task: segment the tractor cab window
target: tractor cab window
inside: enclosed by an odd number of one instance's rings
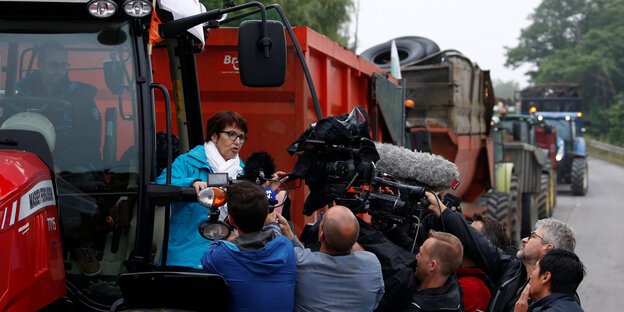
[[[573,134],[572,123],[566,120],[562,119],[545,119],[546,123],[553,127],[557,129],[557,135],[562,138],[565,142],[570,142],[573,138]],[[568,145],[570,144],[566,144],[566,146]]]
[[[115,281],[118,275],[126,270],[124,263],[132,252],[136,219],[138,165],[137,112],[134,70],[134,53],[129,38],[129,25],[121,23],[104,24],[100,23],[0,21],[0,129],[16,129],[36,131],[43,135],[53,156],[63,253],[69,290],[83,293],[95,302],[109,305],[121,296]]]

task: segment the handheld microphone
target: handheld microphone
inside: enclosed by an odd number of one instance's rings
[[[271,178],[274,173],[276,169],[276,165],[269,153],[262,151],[251,153],[245,160],[244,174],[240,178],[251,182],[259,185],[265,182],[266,180]]]
[[[376,167],[383,172],[388,174],[397,179],[402,180],[409,184],[418,183],[430,187],[437,191],[448,190],[455,181],[459,178],[459,172],[455,164],[438,155],[428,153],[414,152],[405,148],[391,144],[375,142],[375,145],[381,159],[376,162]]]

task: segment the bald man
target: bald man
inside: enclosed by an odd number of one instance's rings
[[[297,260],[297,279],[295,293],[295,311],[373,311],[378,305],[384,293],[384,286],[380,263],[374,254],[360,250],[353,251],[359,232],[359,224],[354,214],[347,208],[343,206],[334,206],[325,213],[320,223],[319,236],[321,247],[319,252],[313,252],[302,245],[294,235],[287,222],[282,216],[278,215],[279,224],[284,235],[291,239],[294,247]]]

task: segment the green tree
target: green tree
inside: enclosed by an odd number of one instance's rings
[[[515,100],[515,92],[521,89],[518,82],[514,80],[507,81],[503,81],[498,79],[496,79],[493,84],[494,84],[494,93],[496,97],[506,99]]]
[[[264,5],[268,5],[276,3],[280,5],[284,11],[289,21],[292,26],[307,26],[335,41],[343,46],[348,47],[349,37],[348,31],[351,13],[354,8],[353,0],[318,0],[314,1],[304,0],[260,0]],[[224,1],[218,0],[200,0],[208,10],[222,7]],[[267,12],[268,18],[279,20],[278,14]],[[234,1],[237,5],[251,1],[248,0],[243,1]]]

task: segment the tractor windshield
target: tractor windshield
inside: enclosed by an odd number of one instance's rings
[[[103,23],[10,21],[2,20],[0,26],[0,129],[30,130],[42,133],[52,153],[54,166],[63,251],[69,292],[78,291],[90,297],[93,302],[109,305],[121,296],[115,282],[117,276],[125,271],[124,261],[128,259],[134,245],[133,228],[136,216],[138,164],[137,137],[137,114],[134,51],[131,43],[128,24],[120,22]]]
[[[572,126],[570,122],[562,119],[543,119],[547,122],[546,123],[553,127],[557,129],[557,135],[563,139],[564,141],[569,142],[572,140]]]

